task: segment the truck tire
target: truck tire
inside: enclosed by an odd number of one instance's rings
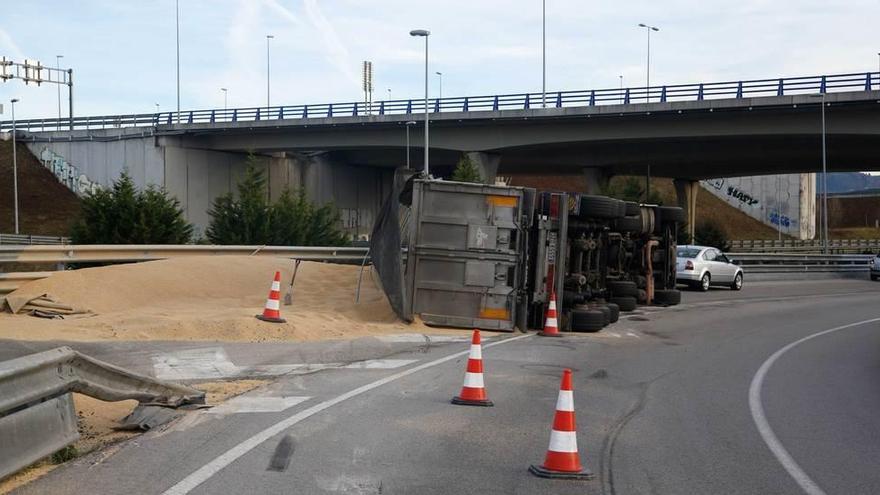
[[[580,201],[580,212],[579,217],[584,218],[609,219],[621,218],[621,201],[611,198],[603,196],[582,195]]]
[[[620,233],[641,233],[643,226],[643,222],[640,214],[635,216],[625,216],[615,220],[612,226],[613,230]]]
[[[571,312],[571,327],[573,332],[596,332],[600,330],[604,327],[605,316],[601,311],[593,309],[573,309]]]
[[[661,206],[657,208],[660,219],[660,223],[683,223],[685,220],[685,214],[683,209],[678,207],[669,207]]]
[[[608,287],[614,297],[636,297],[638,294],[638,289],[635,282],[629,281],[608,281]]]
[[[597,304],[591,309],[599,310],[603,315],[603,319],[604,327],[611,323],[610,318],[611,320],[611,310],[606,305],[602,304]]]
[[[678,305],[681,301],[681,291],[674,289],[668,290],[655,290],[654,295],[654,301],[656,304],[669,306],[672,305]]]
[[[641,212],[641,209],[638,203],[634,202],[627,201],[625,204],[625,216],[639,216]]]
[[[627,312],[632,311],[636,309],[637,305],[635,297],[628,296],[624,297],[613,297],[609,300],[618,306],[620,311]]]
[[[618,305],[613,303],[608,303],[607,306],[610,311],[610,323],[614,323],[618,321],[619,317],[620,309]]]

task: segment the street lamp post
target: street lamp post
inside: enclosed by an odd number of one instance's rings
[[[226,88],[220,88],[224,95],[224,119],[226,118],[227,106],[228,98],[227,100],[228,94],[228,89]]]
[[[542,0],[542,108],[546,108],[546,0]]]
[[[180,49],[179,26],[179,0],[175,0],[176,12],[176,17],[175,15],[176,23],[176,75],[177,109],[177,123],[180,124]]]
[[[424,151],[424,173],[426,177],[429,177],[429,123],[428,100],[428,76],[429,72],[428,55],[428,39],[431,31],[420,29],[410,31],[411,36],[425,37],[425,82],[424,105],[425,116],[424,117],[424,132],[425,136]]]
[[[647,59],[646,82],[646,102],[650,102],[650,47],[651,31],[659,31],[658,27],[651,26],[641,23],[638,26],[646,29],[647,33]]]
[[[156,108],[156,113],[158,114],[160,110],[160,105],[158,103],[154,103],[154,104]]]
[[[61,112],[61,93],[60,95],[61,84],[57,84],[57,99],[58,113],[59,127],[60,125],[60,121],[62,117]],[[60,74],[60,60],[65,57],[62,55],[56,55],[56,68]]]
[[[418,123],[414,121],[407,121],[405,125],[406,125],[406,161],[407,169],[409,170],[411,169],[410,160],[410,127]]]
[[[275,38],[273,35],[266,35],[267,57],[267,112],[269,111],[270,105],[270,40]]]
[[[828,214],[827,197],[827,159],[826,136],[826,126],[825,115],[826,97],[825,93],[810,95],[816,98],[821,98],[821,138],[822,160],[822,212],[823,210],[822,222],[823,254],[829,254]]]
[[[15,103],[19,101],[18,99],[11,99],[12,131],[13,155],[13,172],[14,206],[14,232],[17,236],[20,232],[19,225],[19,212],[18,191],[17,168],[16,132]]]
[[[392,92],[391,88],[387,88],[388,97],[388,101],[391,101],[392,97]]]
[[[435,73],[438,77],[438,98],[442,100],[442,77],[443,73],[439,71],[435,72]]]
[[[619,86],[620,98],[622,104],[624,102],[623,85],[623,75],[619,75]]]

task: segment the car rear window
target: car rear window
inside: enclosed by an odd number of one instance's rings
[[[694,258],[700,253],[700,249],[690,248],[677,248],[677,257],[686,258]]]

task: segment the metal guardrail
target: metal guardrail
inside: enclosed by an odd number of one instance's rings
[[[362,261],[369,250],[365,247],[278,246],[185,245],[86,245],[40,246],[0,246],[0,266],[4,263],[69,263],[102,262],[129,262],[159,260],[173,257],[215,255],[253,255],[283,257],[295,259],[320,261]]]
[[[750,273],[788,273],[811,272],[869,272],[874,255],[830,255],[789,253],[785,254],[757,253],[731,253],[727,255],[743,268],[746,275]]]
[[[66,237],[34,235],[8,234],[0,233],[0,245],[64,245],[70,243],[70,238]]]
[[[823,240],[801,240],[787,239],[779,240],[773,239],[771,240],[740,240],[730,241],[731,251],[747,253],[771,253],[775,252],[782,253],[821,253],[823,249]],[[830,254],[862,254],[867,250],[875,253],[880,252],[880,239],[833,239],[829,241]]]
[[[106,401],[137,400],[142,403],[158,404],[176,407],[185,404],[204,404],[204,392],[184,386],[133,373],[119,367],[83,355],[66,346],[0,363],[0,460],[0,479],[76,441],[79,437],[71,392],[77,392]]]
[[[658,102],[695,101],[728,98],[746,98],[880,89],[880,72],[842,74],[674,85],[546,92],[546,107],[555,108]],[[28,131],[47,131],[75,129],[96,129],[132,127],[155,127],[174,124],[211,124],[229,122],[368,116],[373,115],[407,115],[425,113],[424,99],[415,99],[382,101],[370,104],[356,102],[226,109],[209,109],[139,114],[78,117],[71,119],[30,119],[16,121],[16,129]],[[436,98],[428,101],[428,111],[433,113],[535,109],[543,107],[542,92],[529,93]],[[12,121],[2,121],[0,130],[12,130]]]

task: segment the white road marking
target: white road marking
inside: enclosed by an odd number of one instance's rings
[[[418,360],[410,359],[375,359],[371,360],[359,361],[341,367],[347,369],[394,369],[415,363]]]
[[[245,413],[255,413],[280,412],[305,401],[312,397],[294,396],[284,396],[280,397],[266,396],[238,396],[216,407],[206,410],[207,414],[223,415]]]
[[[753,419],[760,434],[768,447],[780,463],[806,494],[813,495],[825,495],[824,491],[809,477],[791,456],[777,437],[767,421],[761,397],[761,391],[765,377],[772,366],[783,354],[795,347],[814,338],[842,330],[880,321],[880,317],[866,320],[837,327],[819,332],[800,339],[785,346],[777,351],[764,362],[753,377],[749,390],[749,405]]]
[[[349,391],[329,400],[317,404],[299,412],[285,419],[245,440],[208,463],[165,491],[163,495],[182,495],[188,493],[209,479],[215,474],[250,451],[269,439],[304,420],[351,398],[358,396],[381,386],[421,371],[470,354],[468,349],[396,373]],[[526,334],[483,345],[484,348],[490,348],[495,346],[520,340],[532,336],[532,334]]]

